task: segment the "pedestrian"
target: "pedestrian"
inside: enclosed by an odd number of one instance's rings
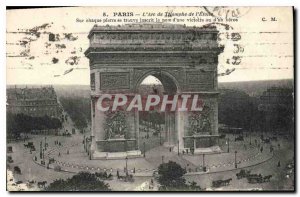
[[[273,151],[273,146],[271,144],[270,149],[270,153],[274,152]]]
[[[280,167],[281,165],[280,161],[278,161],[277,167]]]
[[[261,146],[260,151],[262,154],[263,150],[263,146]]]

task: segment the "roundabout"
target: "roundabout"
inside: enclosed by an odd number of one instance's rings
[[[40,151],[38,150],[33,157],[33,161],[38,164],[43,166],[46,168],[54,169],[55,167],[59,166],[60,171],[65,172],[76,173],[81,171],[100,172],[106,172],[114,175],[118,172],[122,174],[126,172],[126,166],[129,173],[130,173],[134,176],[152,176],[156,172],[159,165],[164,162],[173,161],[177,162],[188,171],[186,175],[214,173],[233,170],[257,165],[265,162],[271,159],[274,154],[268,148],[269,144],[251,145],[245,146],[245,142],[233,142],[230,146],[231,151],[212,154],[199,155],[187,154],[177,154],[177,152],[172,151],[170,152],[168,148],[161,146],[155,147],[145,152],[145,157],[124,159],[114,159],[92,160],[89,159],[89,154],[85,149],[82,139],[83,135],[77,134],[70,137],[65,137],[62,145],[55,144],[55,137],[47,140],[49,145],[44,153],[44,159],[39,158]],[[265,151],[261,151],[261,147],[264,147]],[[45,160],[44,165],[40,163]],[[206,171],[203,171],[203,167],[205,167]],[[234,150],[240,150],[235,153]],[[235,136],[231,136],[232,140]]]

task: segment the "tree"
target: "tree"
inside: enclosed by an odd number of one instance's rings
[[[9,137],[16,137],[20,136],[21,133],[28,133],[33,130],[54,129],[58,129],[62,127],[61,121],[57,118],[50,118],[49,116],[39,117],[34,117],[23,114],[17,114],[7,113],[7,132]]]
[[[253,99],[247,94],[243,91],[235,90],[223,89],[221,93],[219,101],[219,112],[218,114],[220,123],[225,124],[232,127],[241,127],[245,129],[249,129],[251,124],[251,120],[255,117],[252,116],[259,114],[256,112],[257,108],[257,106],[253,104]]]
[[[98,179],[96,175],[88,172],[80,172],[72,177],[65,180],[62,179],[56,180],[49,185],[49,186],[44,189],[47,191],[110,191],[109,186],[109,185]]]
[[[179,189],[179,190],[186,186],[185,184],[185,180],[183,177],[183,176],[186,172],[187,171],[180,166],[180,165],[175,162],[171,161],[167,162],[169,163],[164,163],[159,166],[158,170],[158,174],[160,175],[158,180],[161,186],[161,188],[159,189],[166,190],[174,190]]]
[[[187,171],[180,166],[180,165],[175,162],[171,161],[167,162],[169,163],[164,163],[159,165],[158,169],[158,173],[159,175],[158,182],[160,183],[160,187],[159,190],[164,191],[200,191],[201,187],[197,185],[197,183],[193,181],[189,184],[186,184],[186,181],[184,177],[183,177],[186,172]]]
[[[74,123],[76,128],[77,128],[80,130],[84,129],[88,125],[88,121],[91,121],[91,113],[90,100],[89,98],[71,97],[62,97],[58,99],[60,100],[60,102],[62,105],[64,109],[70,116],[70,117]]]

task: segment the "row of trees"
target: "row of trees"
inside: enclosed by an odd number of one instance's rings
[[[7,131],[10,137],[11,136],[20,136],[21,133],[28,133],[34,130],[61,129],[62,125],[61,121],[57,118],[52,118],[48,116],[38,117],[34,117],[23,114],[17,114],[7,113]]]
[[[289,103],[285,103],[285,105],[281,105],[281,101],[279,100],[275,104],[273,103],[274,110],[270,113],[266,113],[266,111],[260,110],[259,111],[259,107],[262,102],[259,97],[254,97],[247,95],[244,91],[224,89],[226,90],[222,90],[219,99],[219,105],[218,109],[219,123],[227,125],[231,127],[239,127],[243,128],[247,130],[258,130],[262,131],[267,130],[266,127],[270,128],[271,131],[282,130],[288,131],[293,129],[293,100]],[[271,119],[268,123],[267,118]],[[269,105],[268,103],[265,105]]]
[[[169,163],[164,163],[159,165],[158,172],[159,175],[158,180],[160,186],[159,189],[161,191],[200,191],[201,187],[196,184],[196,182],[187,183],[183,175],[187,172],[180,165],[172,161],[167,162]],[[63,179],[59,179],[49,184],[50,185],[44,189],[47,191],[110,191],[109,185],[101,180],[98,179],[97,175],[92,173],[86,172],[80,172],[72,177],[65,180]]]
[[[60,102],[62,105],[65,111],[67,112],[77,128],[79,129],[83,129],[87,127],[88,126],[88,122],[91,121],[91,114],[90,99],[88,98],[74,97],[62,97],[58,99],[60,100]]]
[[[139,113],[140,122],[141,124],[145,124],[149,126],[154,129],[160,128],[160,125],[165,123],[165,113],[163,112],[152,111],[146,112],[147,111],[143,111]]]

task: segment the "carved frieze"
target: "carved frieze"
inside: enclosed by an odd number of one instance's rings
[[[107,111],[105,114],[106,119],[104,125],[103,125],[105,133],[105,140],[112,139],[128,139],[130,138],[130,134],[128,131],[128,125],[126,114],[124,111],[117,111],[111,112],[113,111]]]
[[[186,86],[190,89],[207,90],[215,88],[214,87],[214,72],[212,71],[208,71],[202,70],[204,71],[188,71],[186,75],[187,82]]]
[[[117,41],[118,40],[124,40],[124,39],[128,41],[133,40],[147,41],[154,40],[171,40],[182,41],[193,40],[191,41],[200,40],[216,40],[216,33],[210,33],[182,32],[176,32],[178,33],[170,32],[159,32],[155,33],[149,32],[130,32],[132,33],[124,32],[117,32],[115,33],[112,32],[108,33],[95,33],[94,36],[93,42],[96,43],[100,43],[105,40],[108,40],[113,42],[113,40]]]
[[[187,132],[187,136],[207,135],[210,134],[211,134],[211,111],[211,106],[208,104],[210,103],[205,103],[203,110],[204,111],[198,112],[193,112],[189,113],[188,120],[189,126]]]
[[[114,90],[123,89],[129,89],[130,87],[130,73],[128,72],[104,72],[100,73],[100,88],[101,90],[105,90],[109,89],[111,90],[116,89]]]

